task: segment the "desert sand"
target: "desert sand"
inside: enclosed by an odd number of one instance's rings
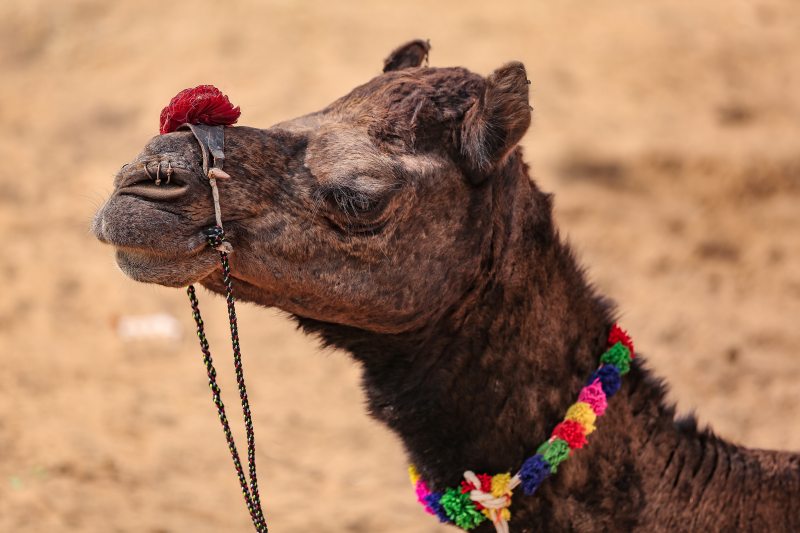
[[[618,302],[622,324],[629,328],[652,369],[668,381],[681,414],[693,411],[722,436],[749,446],[800,450],[800,31],[800,4],[792,0],[673,2],[668,1],[394,2],[190,1],[6,0],[0,4],[0,231],[2,236],[0,322],[0,532],[248,532],[248,519],[212,405],[184,291],[136,284],[115,268],[112,250],[96,242],[87,229],[93,213],[112,189],[112,176],[157,132],[159,110],[181,89],[203,83],[219,85],[242,110],[241,124],[263,126],[320,108],[380,72],[383,57],[396,45],[417,36],[432,40],[431,66],[462,65],[485,75],[512,58],[525,62],[530,78],[535,121],[523,144],[538,185],[556,195],[556,219],[599,289]],[[257,436],[262,496],[273,532],[445,531],[420,509],[406,480],[404,455],[399,439],[366,415],[357,366],[343,353],[321,350],[281,312],[242,305],[240,329]],[[223,300],[201,291],[201,301],[237,437],[243,440],[229,351]],[[163,312],[177,319],[179,336],[130,340],[119,335],[119,323]]]

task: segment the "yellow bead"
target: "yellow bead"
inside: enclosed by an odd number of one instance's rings
[[[412,485],[416,485],[417,482],[420,478],[420,476],[414,465],[410,465],[408,469],[409,478],[410,478]]]
[[[510,521],[511,517],[510,509],[506,508],[501,509],[497,510],[501,518],[507,520],[505,521]],[[488,509],[489,508],[485,508],[480,512],[489,519],[494,521],[494,517],[492,515],[492,510]]]
[[[584,427],[584,431],[586,435],[592,433],[596,428],[594,424],[596,420],[597,416],[589,404],[582,402],[575,402],[567,411],[565,418],[567,420],[572,420],[578,422]]]
[[[491,492],[494,497],[500,497],[511,493],[508,487],[512,476],[508,473],[498,474],[492,477],[491,486]]]

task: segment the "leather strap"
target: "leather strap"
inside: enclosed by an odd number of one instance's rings
[[[208,178],[211,187],[214,206],[216,226],[223,229],[220,204],[219,191],[216,181],[218,179],[227,179],[231,178],[223,169],[225,157],[224,152],[224,126],[214,126],[199,124],[184,124],[179,129],[188,128],[193,134],[199,144],[202,155],[203,173]],[[229,241],[222,241],[216,249],[222,252],[230,253],[234,250]]]

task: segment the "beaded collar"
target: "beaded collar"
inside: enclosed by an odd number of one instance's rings
[[[633,343],[627,333],[615,323],[608,336],[607,348],[600,358],[600,363],[578,395],[578,401],[569,407],[564,418],[553,430],[550,437],[538,447],[534,455],[525,460],[519,471],[513,476],[509,473],[490,475],[466,471],[460,486],[432,492],[412,464],[409,468],[409,475],[419,501],[428,513],[437,516],[441,522],[453,524],[465,530],[471,530],[487,520],[491,520],[498,533],[508,533],[512,492],[520,484],[524,493],[529,496],[534,494],[542,482],[557,471],[558,466],[576,450],[587,444],[587,436],[595,430],[596,419],[604,414],[607,407],[607,400],[617,392],[621,385],[621,376],[629,373],[631,361],[635,356]]]

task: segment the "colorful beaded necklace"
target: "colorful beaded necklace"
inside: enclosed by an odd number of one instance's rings
[[[621,376],[629,373],[631,361],[635,356],[634,347],[629,335],[615,323],[608,336],[606,350],[600,358],[600,363],[578,395],[578,401],[569,407],[564,418],[553,430],[550,437],[538,447],[535,454],[527,459],[516,474],[504,473],[494,475],[482,474],[466,471],[461,485],[440,491],[431,491],[412,464],[409,468],[409,475],[419,501],[428,513],[437,516],[441,522],[453,524],[465,530],[473,529],[488,519],[492,521],[498,533],[508,533],[512,492],[520,484],[527,496],[533,495],[544,480],[557,471],[558,466],[576,450],[587,444],[587,436],[595,430],[596,419],[605,413],[608,399],[618,391],[621,385]]]

